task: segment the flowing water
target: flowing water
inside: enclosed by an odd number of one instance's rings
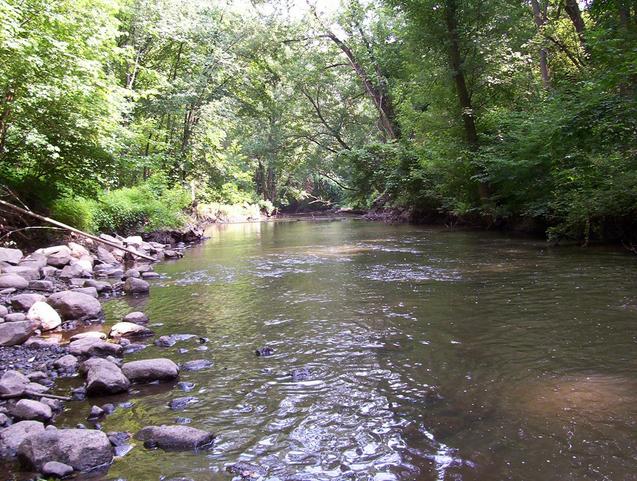
[[[170,348],[150,347],[128,358],[170,357],[178,362],[196,359],[213,360],[213,367],[197,372],[182,372],[181,380],[195,383],[194,390],[186,394],[174,385],[152,385],[114,400],[124,404],[103,422],[103,429],[134,432],[146,425],[191,420],[189,425],[217,433],[214,448],[197,453],[169,453],[138,446],[115,462],[102,480],[148,481],[184,475],[197,481],[232,479],[224,467],[241,459],[267,469],[266,480],[349,480],[364,481],[421,480],[537,481],[636,480],[637,472],[637,259],[622,252],[548,247],[541,241],[515,239],[492,233],[462,232],[354,221],[237,224],[212,228],[210,241],[187,251],[185,259],[156,266],[163,278],[155,281],[149,298],[120,299],[106,303],[107,325],[133,309],[147,312],[157,334],[196,334]],[[78,403],[60,419],[61,426],[84,422],[91,403]],[[168,409],[169,400],[190,394],[199,400],[179,412]],[[272,357],[256,357],[254,349],[267,345],[276,350]]]

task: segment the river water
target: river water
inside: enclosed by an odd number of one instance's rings
[[[154,281],[150,297],[106,302],[107,325],[133,309],[146,311],[157,334],[192,334],[210,339],[203,345],[197,337],[166,348],[152,346],[128,358],[170,357],[178,362],[208,358],[214,366],[198,372],[182,372],[181,380],[196,383],[194,390],[186,394],[173,385],[148,386],[128,396],[98,400],[128,402],[103,422],[105,431],[135,431],[148,424],[174,424],[178,417],[190,419],[190,425],[217,433],[214,448],[196,454],[145,450],[140,444],[113,465],[103,480],[147,481],[184,475],[197,481],[232,479],[224,467],[241,459],[267,469],[266,480],[340,480],[373,481],[418,480],[540,481],[637,480],[637,259],[622,252],[573,248],[550,249],[543,241],[510,238],[499,234],[454,231],[346,220],[342,221],[238,224],[211,228],[209,241],[188,251],[184,259],[156,266],[164,278]],[[77,404],[60,419],[59,426],[85,422],[91,402]],[[178,412],[167,408],[171,398],[192,395],[199,401]],[[276,350],[272,357],[257,357],[253,350],[266,344]],[[289,376],[295,369],[307,369],[302,376]]]

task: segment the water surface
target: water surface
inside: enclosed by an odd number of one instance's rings
[[[224,467],[241,459],[267,468],[266,480],[335,480],[376,481],[409,480],[550,481],[637,480],[637,278],[636,259],[621,252],[547,247],[544,242],[515,239],[492,233],[461,232],[355,221],[242,224],[216,227],[209,232],[213,239],[188,251],[184,259],[156,266],[164,278],[154,281],[150,298],[114,300],[106,304],[108,325],[135,308],[146,311],[158,335],[178,333],[198,335],[169,348],[150,347],[128,358],[169,357],[178,362],[208,358],[214,366],[199,372],[182,372],[181,380],[197,385],[189,394],[172,385],[148,386],[115,401],[132,401],[133,407],[120,407],[102,423],[106,431],[135,431],[148,424],[174,423],[178,417],[190,419],[191,426],[214,431],[218,437],[213,449],[195,454],[145,450],[140,444],[113,465],[104,479],[138,481],[184,476],[200,481],[232,479]],[[60,422],[70,425],[84,420],[91,405],[87,401],[65,414]],[[193,395],[199,400],[178,413],[167,408],[171,398]],[[264,344],[276,349],[272,357],[258,358],[253,351]],[[297,380],[288,374],[302,367],[309,375]]]

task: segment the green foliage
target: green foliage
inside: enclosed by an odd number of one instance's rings
[[[97,231],[95,218],[98,208],[98,203],[93,200],[87,199],[83,197],[76,197],[66,196],[55,200],[51,209],[51,217],[59,221],[86,232],[93,233]]]

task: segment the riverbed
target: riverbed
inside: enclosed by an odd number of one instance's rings
[[[214,448],[196,453],[173,453],[136,446],[96,479],[146,481],[182,476],[198,481],[230,480],[226,466],[242,460],[263,468],[267,480],[329,481],[460,480],[580,481],[637,479],[637,257],[608,249],[550,248],[544,241],[514,238],[494,233],[456,231],[350,220],[316,222],[276,222],[215,226],[209,230],[210,240],[187,251],[185,258],[156,266],[163,278],[153,281],[150,297],[122,298],[105,303],[107,326],[132,310],[144,310],[156,335],[195,334],[167,349],[152,345],[128,358],[168,357],[178,362],[205,358],[214,364],[200,371],[182,372],[180,380],[194,383],[194,389],[186,393],[173,384],[150,385],[125,396],[70,403],[55,425],[69,427],[86,420],[91,405],[112,401],[119,407],[102,422],[104,431],[136,431],[145,425],[183,423],[217,433]],[[197,399],[178,412],[167,407],[171,399],[193,395]],[[274,349],[273,356],[257,357],[254,350],[267,345]],[[82,382],[77,379],[60,383],[60,393]]]

